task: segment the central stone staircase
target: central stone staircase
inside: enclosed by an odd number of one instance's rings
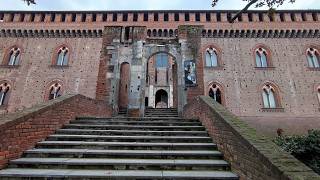
[[[34,149],[27,150],[24,154],[22,158],[11,161],[7,169],[0,171],[0,179],[45,179],[49,180],[54,179],[139,179],[143,180],[156,179],[201,179],[238,180],[238,176],[231,172],[229,164],[223,160],[222,154],[218,151],[216,146],[208,135],[205,129],[197,119],[184,119],[179,117],[176,109],[146,109],[146,118],[128,118],[124,117],[102,118],[78,118],[62,128],[57,130],[56,134],[50,136],[44,141],[38,143]]]

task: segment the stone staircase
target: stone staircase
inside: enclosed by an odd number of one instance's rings
[[[197,119],[185,119],[179,118],[176,109],[146,109],[146,118],[126,118],[122,117],[104,118],[78,118],[62,128],[57,130],[56,134],[50,136],[44,141],[38,143],[34,149],[27,150],[24,154],[22,158],[11,161],[7,169],[0,171],[0,179],[45,179],[49,180],[54,179],[137,179],[141,180],[158,179],[200,179],[239,180],[238,176],[230,171],[230,167],[208,135],[205,129]]]

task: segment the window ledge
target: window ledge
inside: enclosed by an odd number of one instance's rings
[[[12,68],[13,69],[18,68],[21,66],[19,65],[0,65],[1,68]]]
[[[308,67],[308,69],[306,70],[311,71],[320,71],[320,68],[316,68]]]
[[[278,107],[280,108],[263,108],[261,109],[263,113],[264,112],[284,112],[284,108]]]
[[[276,68],[274,67],[255,67],[256,70],[274,70]]]
[[[69,68],[71,66],[67,65],[50,65],[51,68],[58,68],[56,69],[63,68],[61,69],[65,68]]]

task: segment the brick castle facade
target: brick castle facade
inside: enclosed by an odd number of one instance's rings
[[[304,11],[277,11],[274,15],[264,11],[250,11],[243,14],[232,24],[227,21],[237,11],[121,11],[89,12],[20,12],[8,11],[0,12],[0,58],[1,62],[0,73],[0,109],[2,113],[14,112],[68,93],[77,93],[103,101],[113,107],[114,115],[121,109],[126,109],[131,116],[142,116],[146,107],[177,108],[181,112],[185,104],[197,95],[208,95],[222,104],[235,114],[241,117],[253,126],[268,134],[274,134],[277,128],[283,128],[285,132],[300,133],[313,128],[320,128],[320,31],[320,11],[312,10]]]

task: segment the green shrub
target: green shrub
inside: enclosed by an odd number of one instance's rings
[[[279,146],[286,151],[290,153],[294,156],[312,169],[317,173],[320,174],[320,130],[310,130],[307,135],[301,136],[279,136],[273,141]]]

